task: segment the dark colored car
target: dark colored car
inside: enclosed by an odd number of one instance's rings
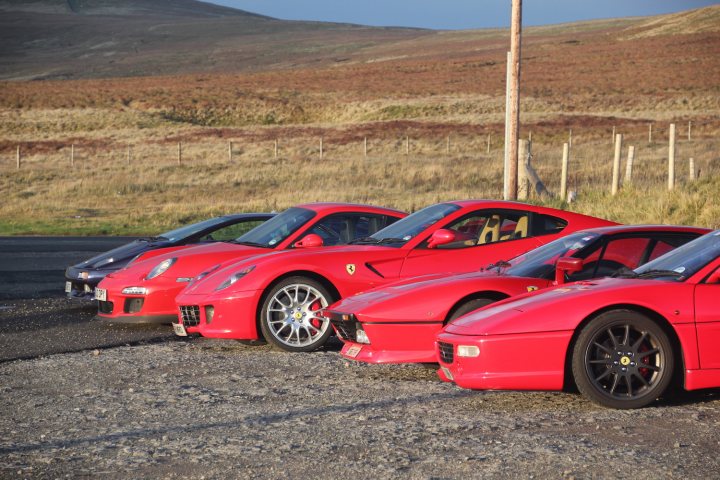
[[[65,272],[65,292],[69,298],[83,298],[89,300],[94,299],[94,289],[107,274],[122,269],[135,257],[153,250],[164,249],[178,249],[187,246],[234,239],[249,231],[275,215],[270,213],[248,213],[229,215],[213,218],[163,233],[155,237],[139,238],[129,243],[96,256],[67,268]]]

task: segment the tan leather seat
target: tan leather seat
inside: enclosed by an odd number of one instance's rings
[[[512,239],[523,238],[527,237],[528,233],[528,217],[524,216],[519,219],[515,227],[515,229],[512,235]]]
[[[479,236],[477,244],[479,245],[498,241],[500,236],[500,228],[501,220],[499,215],[493,215],[488,219]]]

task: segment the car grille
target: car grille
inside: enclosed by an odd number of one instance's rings
[[[196,305],[191,306],[180,306],[180,313],[183,326],[189,327],[198,326],[200,323],[200,307]]]
[[[107,314],[111,314],[113,311],[114,306],[113,302],[107,301],[98,301],[98,310],[100,313]]]
[[[331,323],[335,328],[342,339],[350,341],[355,342],[357,338],[356,335],[358,323],[354,317],[351,317],[351,320],[342,320],[339,318],[331,318]]]
[[[452,364],[454,360],[454,348],[453,344],[446,343],[442,342],[438,342],[440,358],[444,364]]]

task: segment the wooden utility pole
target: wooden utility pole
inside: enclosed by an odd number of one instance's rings
[[[527,200],[530,195],[530,182],[528,176],[528,169],[530,154],[530,144],[531,146],[530,140],[520,139],[518,143],[518,152],[519,158],[518,173],[518,177],[517,200]]]
[[[509,132],[510,126],[510,87],[511,81],[512,59],[511,52],[508,50],[506,57],[506,110],[505,121],[504,144],[504,173],[503,196],[504,200],[510,200],[510,194],[509,177],[510,171],[509,148],[510,136]]]
[[[518,181],[518,143],[520,116],[520,100],[519,95],[521,67],[521,36],[522,14],[522,0],[512,0],[511,21],[511,59],[510,108],[509,149],[509,161],[510,165],[509,174],[509,194],[511,200],[517,199]]]
[[[616,195],[619,189],[620,177],[620,168],[622,148],[622,134],[616,134],[615,141],[615,148],[613,165],[612,176],[612,181],[611,194]]]
[[[675,155],[676,151],[675,147],[676,137],[676,126],[674,123],[670,125],[669,143],[668,166],[668,190],[673,190],[675,181]]]

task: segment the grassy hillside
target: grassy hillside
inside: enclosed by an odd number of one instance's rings
[[[431,202],[456,198],[501,196],[502,135],[504,127],[504,65],[509,36],[502,30],[439,32],[368,28],[344,25],[286,22],[240,16],[191,18],[182,28],[156,29],[156,38],[129,57],[99,54],[75,60],[96,70],[81,70],[70,60],[65,67],[69,76],[97,77],[122,72],[124,77],[0,82],[0,233],[152,233],[182,222],[221,212],[280,209],[301,201],[338,200],[369,202],[413,210]],[[552,191],[557,192],[562,143],[573,137],[571,186],[580,196],[569,208],[625,222],[665,222],[720,226],[720,156],[720,32],[710,23],[693,20],[720,16],[720,6],[661,17],[590,22],[527,29],[524,36],[522,76],[522,136],[532,136],[535,166]],[[630,145],[636,146],[636,175],[616,199],[609,196],[613,128],[624,135],[623,160]],[[667,135],[670,122],[678,124],[678,189],[666,193]],[[36,67],[32,55],[24,60],[2,53],[0,59],[24,64],[20,67],[0,70],[15,78]],[[60,16],[98,21],[111,15],[70,13]],[[690,184],[687,165],[692,156],[701,180]],[[101,45],[98,52],[127,47],[127,34],[114,45]],[[211,24],[218,36],[197,41]],[[87,39],[84,32],[67,50],[79,49]],[[234,60],[212,67],[209,62],[224,55]],[[16,170],[17,146],[21,149],[22,167]],[[180,165],[177,160],[178,142],[183,152]],[[129,76],[150,71],[158,76]],[[325,156],[318,158],[321,137]],[[238,22],[246,22],[247,30],[237,29]],[[73,144],[75,165],[69,165]],[[100,28],[92,22],[82,28]]]

